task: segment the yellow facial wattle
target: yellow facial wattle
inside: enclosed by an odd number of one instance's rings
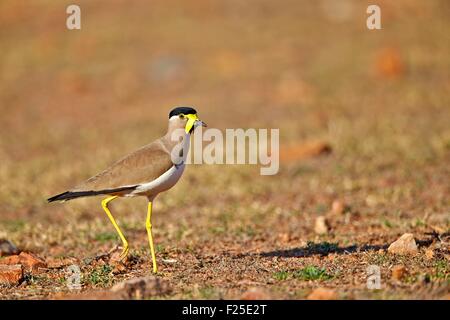
[[[196,114],[188,114],[184,116],[188,118],[188,120],[185,127],[185,131],[186,133],[190,133],[196,121],[199,120]]]

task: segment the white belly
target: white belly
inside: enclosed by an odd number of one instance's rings
[[[141,195],[143,194],[148,195],[155,196],[159,193],[169,189],[177,183],[181,176],[185,167],[184,163],[177,166],[173,166],[166,172],[156,179],[150,182],[139,185],[133,192],[128,195],[130,196]]]

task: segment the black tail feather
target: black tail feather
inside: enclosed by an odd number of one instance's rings
[[[98,193],[94,191],[86,191],[72,192],[68,191],[54,196],[47,199],[48,202],[61,201],[65,201],[73,199],[80,197],[91,196],[97,195]]]
[[[108,189],[96,191],[67,191],[49,198],[47,200],[50,204],[50,202],[59,201],[66,201],[71,200],[76,198],[92,196],[101,195],[107,195],[129,190],[133,190],[138,186],[126,186],[128,187],[123,187],[112,189]]]

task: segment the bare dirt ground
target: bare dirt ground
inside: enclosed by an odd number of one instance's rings
[[[96,198],[50,205],[44,200],[81,182],[123,155],[165,133],[167,112],[175,105],[194,105],[211,128],[280,128],[281,168],[276,176],[259,176],[259,166],[190,165],[178,185],[155,200],[153,223],[160,277],[173,289],[168,293],[140,297],[156,299],[197,299],[266,297],[276,299],[304,299],[317,287],[329,288],[338,299],[439,299],[449,297],[450,279],[449,251],[450,201],[450,82],[449,1],[376,1],[382,9],[383,30],[370,31],[365,27],[367,1],[349,1],[343,10],[326,1],[259,1],[249,5],[241,1],[212,2],[208,1],[139,1],[79,2],[82,9],[82,30],[69,32],[65,27],[67,2],[35,1],[1,1],[0,6],[0,238],[12,241],[21,251],[30,252],[46,260],[46,267],[26,274],[20,285],[0,287],[0,299],[47,299],[82,296],[106,290],[125,279],[150,275],[151,265],[145,228],[146,203],[143,199],[117,200],[111,207],[131,245],[131,257],[125,266],[115,265],[106,254],[120,242]],[[414,255],[393,255],[386,248],[403,233],[413,233],[419,252]],[[82,273],[82,290],[77,293],[67,288],[67,265],[78,264]],[[366,268],[372,264],[381,267],[381,290],[368,290]],[[330,230],[320,235],[314,230],[317,217],[325,216]],[[405,266],[403,277],[391,277],[394,266]],[[331,152],[315,152],[324,144]]]

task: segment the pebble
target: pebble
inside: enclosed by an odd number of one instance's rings
[[[413,234],[409,233],[405,233],[397,240],[390,245],[388,249],[388,252],[393,254],[408,255],[415,254],[418,252],[418,248],[414,238]]]
[[[316,234],[323,235],[328,233],[329,231],[329,225],[327,220],[324,216],[320,216],[316,218],[315,223],[314,230]]]
[[[23,269],[22,265],[18,264],[13,264],[15,265],[0,265],[0,283],[1,285],[12,286],[18,285],[23,279]]]
[[[19,250],[17,248],[11,241],[4,239],[0,239],[0,257],[3,256],[13,255],[18,253]]]
[[[392,266],[391,273],[392,271],[391,278],[398,281],[401,281],[407,273],[407,270],[405,266],[401,265],[397,265],[393,267]]]
[[[334,200],[332,204],[331,212],[336,215],[340,215],[344,212],[345,208],[345,206],[343,202],[339,200]]]

